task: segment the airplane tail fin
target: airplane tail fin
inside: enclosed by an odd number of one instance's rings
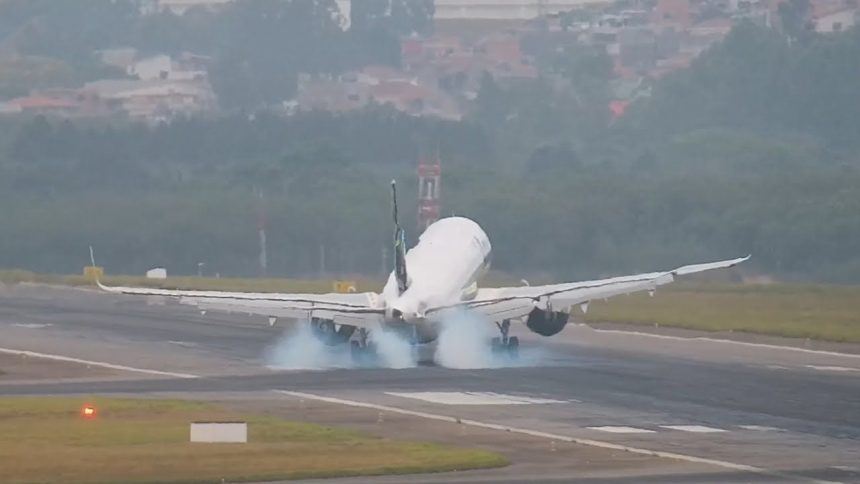
[[[408,288],[408,278],[405,261],[406,244],[405,231],[400,227],[398,219],[398,214],[396,188],[396,181],[392,180],[391,184],[392,194],[392,207],[394,227],[394,257],[395,267],[394,271],[397,282],[399,293],[403,293]]]

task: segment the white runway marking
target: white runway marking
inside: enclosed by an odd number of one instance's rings
[[[854,368],[838,366],[829,366],[809,365],[805,365],[806,368],[822,371],[848,372],[860,372],[860,368]]]
[[[585,427],[589,429],[611,433],[619,433],[623,434],[638,433],[655,433],[655,431],[653,430],[624,426],[595,426],[593,427]]]
[[[727,430],[716,428],[699,425],[662,425],[661,428],[688,432],[699,433],[715,433],[724,432]]]
[[[488,392],[411,392],[407,393],[391,392],[385,392],[387,395],[420,400],[432,403],[447,405],[517,405],[540,404],[566,403],[560,400],[536,398],[501,394]]]
[[[777,477],[784,480],[819,483],[820,484],[834,484],[833,482],[792,475],[753,466],[714,459],[705,458],[671,452],[659,451],[623,445],[591,439],[587,439],[515,427],[511,427],[485,422],[411,410],[395,407],[301,392],[281,390],[272,391],[297,398],[400,414],[476,427],[509,432],[606,449],[624,451],[638,454],[679,460],[687,462],[711,465],[737,471],[746,472]]]
[[[179,341],[173,340],[169,340],[168,343],[184,347],[196,347],[198,343],[190,342]]]
[[[12,323],[11,326],[16,327],[31,329],[39,329],[52,326],[52,324],[48,323]]]
[[[197,375],[132,367],[123,365],[119,365],[103,362],[81,359],[60,355],[40,353],[31,351],[14,349],[0,348],[0,353],[39,358],[82,364],[117,370],[147,374],[180,378],[198,378]]]
[[[818,350],[814,350],[789,346],[785,346],[769,344],[744,342],[740,341],[706,337],[686,337],[663,335],[637,331],[599,329],[591,327],[593,331],[600,333],[619,334],[634,335],[662,339],[684,341],[700,341],[724,344],[731,344],[750,347],[792,351],[814,354],[850,358],[860,359],[860,354],[846,353],[832,351]]]
[[[785,432],[785,430],[780,428],[768,426],[752,425],[738,425],[738,427],[747,430],[755,431],[770,432]]]

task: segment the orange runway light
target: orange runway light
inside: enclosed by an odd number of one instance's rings
[[[81,409],[81,415],[83,418],[90,419],[95,418],[97,413],[96,409],[93,405],[85,404]]]

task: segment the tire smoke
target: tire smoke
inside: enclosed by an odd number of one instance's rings
[[[473,369],[496,368],[526,366],[536,366],[540,364],[541,359],[541,350],[531,348],[524,352],[521,347],[519,359],[513,359],[504,353],[494,353],[491,344],[491,338],[498,336],[493,323],[484,320],[477,315],[463,311],[457,311],[446,314],[442,321],[434,358],[435,363],[444,367],[456,369]]]
[[[452,312],[443,318],[434,359],[437,364],[445,367],[459,369],[493,368],[498,364],[491,348],[490,341],[493,335],[491,328],[487,323],[474,316],[464,312]]]
[[[276,369],[305,369],[349,368],[353,366],[348,347],[338,346],[327,346],[314,335],[308,323],[297,323],[292,328],[285,330],[276,343],[267,349],[264,355],[265,366]]]
[[[372,342],[376,347],[379,365],[388,368],[400,369],[405,368],[411,368],[417,366],[417,357],[413,347],[410,342],[391,331],[387,331],[379,329],[370,333],[370,338]]]
[[[300,322],[285,331],[276,342],[264,352],[264,361],[266,366],[273,369],[306,370],[315,370],[341,368],[378,367],[399,369],[417,367],[417,358],[410,343],[395,333],[379,329],[371,332],[370,340],[376,346],[377,358],[372,358],[369,365],[360,365],[353,361],[349,343],[332,346],[327,345],[314,335],[308,322]]]

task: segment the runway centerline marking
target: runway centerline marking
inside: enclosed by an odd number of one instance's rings
[[[803,365],[807,368],[822,371],[847,372],[860,372],[860,368],[856,368],[837,366],[832,366],[810,365]]]
[[[747,430],[767,432],[785,432],[785,430],[780,428],[768,426],[754,425],[738,425],[739,428]]]
[[[700,425],[662,425],[659,427],[667,429],[696,433],[715,433],[726,432],[726,430],[717,428],[704,426]]]
[[[388,395],[446,405],[518,405],[541,404],[568,403],[565,401],[552,399],[538,398],[511,395],[488,392],[384,392]]]
[[[4,348],[0,348],[0,353],[7,354],[47,359],[51,360],[82,364],[117,370],[139,373],[180,378],[199,378],[198,375],[141,368],[82,359],[60,355],[34,352],[32,351]]]
[[[825,481],[802,476],[788,474],[759,467],[726,461],[670,452],[653,450],[623,445],[605,441],[581,438],[517,427],[512,427],[486,422],[419,411],[415,411],[392,406],[339,398],[309,393],[286,390],[272,390],[273,392],[282,394],[296,398],[369,409],[418,417],[430,420],[442,421],[475,427],[514,433],[606,449],[624,451],[637,454],[659,457],[715,466],[737,471],[747,472],[776,477],[786,480],[824,484],[836,484],[832,481]]]
[[[654,430],[625,426],[594,426],[590,427],[586,427],[587,429],[594,430],[611,433],[618,433],[622,434],[631,433],[637,433],[641,434],[646,433],[655,433]]]
[[[189,347],[189,348],[198,346],[197,343],[193,342],[189,342],[174,340],[169,340],[168,343],[171,344],[184,347]]]
[[[860,359],[860,354],[846,353],[822,350],[814,350],[789,346],[784,346],[771,344],[757,343],[707,337],[686,337],[656,334],[638,331],[621,330],[601,329],[594,328],[589,326],[594,331],[600,333],[633,335],[662,339],[681,341],[697,341],[710,342],[724,344],[731,344],[750,347],[792,351],[814,354],[840,357],[849,358]]]

